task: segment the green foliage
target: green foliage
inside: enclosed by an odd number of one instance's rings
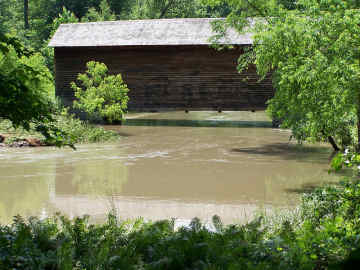
[[[29,1],[29,29],[24,30],[24,18],[23,14],[24,8],[23,1],[13,0],[0,1],[0,31],[2,30],[17,36],[22,42],[38,51],[43,51],[46,46],[46,43],[52,35],[53,27],[53,22],[65,9],[71,13],[77,18],[82,21],[98,21],[120,19],[170,18],[209,17],[221,17],[226,15],[230,12],[228,5],[220,5],[212,7],[206,4],[204,0],[145,0],[141,1],[133,0],[84,0],[80,1],[66,0],[41,0]],[[282,0],[287,3],[290,0]]]
[[[140,220],[122,222],[110,212],[106,223],[95,225],[89,223],[89,215],[71,221],[60,215],[40,221],[34,217],[26,221],[16,216],[12,224],[0,227],[0,268],[10,267],[18,269],[170,269],[302,269],[341,269],[351,261],[357,260],[360,229],[360,223],[358,219],[360,212],[360,182],[347,180],[338,185],[319,188],[304,196],[299,209],[300,214],[295,223],[291,218],[283,218],[282,222],[271,228],[261,217],[245,225],[223,225],[219,217],[213,217],[213,226],[216,230],[210,230],[195,217],[188,226],[174,229],[174,220],[166,220],[153,223]]]
[[[209,1],[205,0],[200,0],[200,5],[198,14],[199,14],[198,18],[199,17],[211,18],[209,17],[217,18],[221,18],[225,17],[230,14],[231,10],[229,4],[224,2],[220,2],[211,4],[209,4]]]
[[[1,1],[0,4],[0,32],[4,32],[3,33],[9,28],[10,24],[10,23],[7,18],[11,17],[12,14],[10,9],[10,5],[9,1]]]
[[[63,6],[62,12],[54,19],[52,23],[49,27],[50,31],[50,36],[47,42],[43,42],[43,43],[40,49],[41,54],[44,56],[46,66],[47,66],[50,71],[54,74],[54,48],[48,47],[48,43],[50,39],[55,33],[58,28],[61,24],[70,23],[75,23],[79,22],[78,18],[71,12],[64,7]]]
[[[63,23],[83,21],[100,21],[120,19],[173,18],[206,17],[222,17],[229,13],[229,9],[228,5],[220,5],[215,7],[211,7],[202,0],[146,0],[142,1],[128,0],[84,0],[80,1],[66,0],[55,1],[41,0],[29,1],[29,29],[24,29],[24,2],[16,0],[8,0],[6,1],[0,1],[0,31],[16,35],[23,43],[41,53],[45,57],[48,68],[53,72],[53,49],[47,47],[47,43],[57,28],[59,22]]]
[[[110,7],[107,1],[106,0],[102,0],[99,7],[99,11],[97,11],[94,7],[90,8],[82,19],[82,22],[88,22],[107,21],[112,21],[116,20],[116,16],[115,15],[110,8]]]
[[[178,6],[183,5],[190,2],[195,2],[192,0],[182,0],[178,1],[170,0],[147,0],[143,1],[139,0],[135,0],[137,1],[133,7],[131,17],[135,19],[135,18],[142,19],[153,19],[166,18],[168,15],[171,9],[176,9]]]
[[[79,22],[79,20],[74,14],[74,13],[68,10],[64,7],[63,7],[62,11],[53,21],[51,27],[50,37],[52,37],[55,33],[58,28],[61,24],[70,23],[75,23]]]
[[[344,168],[352,168],[354,169],[356,174],[359,175],[360,169],[360,154],[354,151],[348,150],[350,149],[345,149],[344,153],[339,153],[332,159],[331,164],[331,169],[336,172],[340,171]]]
[[[148,19],[171,18],[188,18],[211,17],[223,17],[229,13],[228,4],[223,4],[212,6],[208,5],[205,0],[135,0],[131,10],[130,17],[132,19]]]
[[[24,47],[22,43],[16,38],[0,34],[0,88],[2,89],[0,93],[0,118],[9,120],[14,128],[23,128],[26,132],[41,134],[41,138],[46,144],[51,145],[62,146],[67,145],[74,148],[74,143],[79,142],[93,142],[107,140],[116,136],[111,132],[107,132],[100,128],[92,127],[87,124],[85,124],[66,113],[60,113],[61,109],[57,108],[55,100],[54,85],[51,74],[46,67],[44,59],[41,55],[30,50]],[[110,113],[114,113],[110,107]]]
[[[344,146],[358,144],[356,124],[359,120],[360,103],[358,87],[360,67],[360,40],[358,36],[359,32],[360,14],[356,8],[360,5],[357,1],[345,1],[329,0],[325,1],[309,0],[296,1],[296,9],[287,5],[285,1],[243,0],[237,1],[226,0],[222,1],[208,1],[213,4],[226,3],[231,7],[231,11],[221,29],[232,26],[240,32],[252,32],[254,41],[252,48],[239,58],[239,72],[243,71],[250,64],[255,64],[260,75],[264,78],[270,71],[273,75],[273,81],[276,92],[274,98],[270,100],[268,110],[271,116],[282,120],[282,127],[292,129],[294,137],[300,141],[324,141],[332,136]],[[225,31],[220,32],[219,39]]]
[[[36,54],[24,48],[18,40],[4,35],[0,35],[0,88],[2,89],[0,95],[0,117],[11,120],[14,126],[22,126],[27,130],[32,122],[48,122],[52,120],[51,113],[51,101],[54,97],[54,89],[51,75],[43,64],[43,60],[39,54]]]
[[[55,98],[52,77],[45,65],[42,57],[27,49],[15,38],[0,34],[0,88],[2,89],[0,93],[0,118],[9,119],[14,127],[22,127],[26,130],[30,130],[30,126],[34,125],[36,130],[42,134],[46,139],[46,141],[58,146],[68,145],[73,147],[71,138],[64,132],[56,127],[53,123],[54,120],[52,115]]]
[[[92,117],[100,116],[110,122],[122,120],[127,108],[128,97],[127,94],[129,90],[122,79],[121,74],[115,75],[107,75],[108,70],[105,64],[97,62],[91,61],[87,63],[87,69],[86,73],[78,75],[77,79],[81,84],[81,88],[73,82],[71,84],[72,89],[75,91],[75,95],[78,100],[74,100],[74,107],[82,110],[89,114]]]
[[[68,109],[64,108],[59,108],[53,116],[54,121],[51,124],[53,129],[61,131],[64,137],[66,133],[66,137],[67,142],[72,144],[72,145],[80,143],[97,143],[114,141],[118,140],[120,136],[115,131],[106,130],[102,127],[92,125],[77,118],[68,112]],[[8,134],[12,137],[6,139],[6,143],[9,144],[13,141],[22,140],[28,138],[36,138],[45,144],[50,145],[56,145],[57,143],[53,139],[44,137],[42,133],[39,132],[37,125],[31,124],[29,130],[26,130],[21,127],[15,129],[9,120],[0,120],[0,134]],[[65,139],[60,137],[59,140],[62,141]]]
[[[64,108],[54,117],[56,121],[55,124],[58,128],[64,131],[72,137],[74,143],[94,143],[114,141],[118,140],[120,136],[114,131],[106,130],[102,127],[93,125],[83,121],[77,118],[72,114],[70,114],[66,108]]]

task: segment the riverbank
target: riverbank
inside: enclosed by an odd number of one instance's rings
[[[139,269],[294,269],[347,269],[349,262],[359,262],[356,253],[360,231],[359,215],[360,187],[360,180],[345,180],[338,185],[318,188],[302,197],[302,202],[295,214],[269,218],[258,218],[244,225],[223,225],[219,217],[213,216],[213,226],[210,230],[194,217],[189,227],[174,228],[174,220],[165,220],[152,223],[138,219],[134,221],[121,221],[110,213],[105,224],[94,225],[88,224],[88,217],[78,218],[71,221],[61,215],[42,220],[31,218],[26,221],[18,216],[11,225],[0,226],[0,269],[7,269]]]
[[[120,135],[116,132],[109,130],[105,130],[103,127],[91,124],[87,122],[83,121],[64,111],[63,112],[54,116],[55,121],[52,124],[69,136],[71,141],[75,144],[87,143],[110,142],[120,139]],[[30,130],[26,130],[20,127],[15,129],[9,120],[0,120],[0,147],[29,147],[50,146],[54,146],[53,142],[47,140],[41,133],[37,131],[34,125],[31,126]]]

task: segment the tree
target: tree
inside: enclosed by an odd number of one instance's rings
[[[8,36],[4,34],[0,34],[0,85],[1,89],[0,100],[0,117],[11,120],[15,127],[22,126],[27,129],[31,128],[29,123],[38,121],[41,122],[51,121],[51,110],[49,105],[50,101],[48,97],[49,89],[53,88],[51,76],[46,67],[38,64],[40,55],[33,52],[25,48],[16,38]]]
[[[131,18],[136,19],[151,19],[174,18],[181,18],[198,17],[202,17],[200,13],[200,0],[141,0],[137,0],[133,6],[132,11]]]
[[[99,11],[95,10],[97,9],[93,7],[90,8],[82,19],[83,22],[88,22],[107,21],[112,21],[116,20],[116,17],[114,13],[112,12],[110,7],[106,0],[102,0],[99,7]]]
[[[128,19],[131,11],[132,6],[133,6],[135,1],[133,0],[108,0],[108,2],[112,11],[116,14],[117,19]]]
[[[78,100],[74,100],[74,107],[82,110],[89,114],[92,117],[100,116],[109,122],[118,121],[122,119],[127,109],[127,103],[129,99],[127,95],[128,91],[127,85],[123,82],[121,74],[115,75],[107,75],[108,70],[105,64],[93,61],[87,62],[87,69],[86,73],[78,75],[77,80],[81,83],[82,87],[78,86],[75,82],[71,82],[71,88],[75,91],[75,95]]]
[[[49,47],[48,44],[50,40],[55,33],[58,28],[61,24],[70,23],[75,23],[79,22],[78,18],[71,12],[64,7],[63,8],[62,13],[60,13],[58,17],[54,19],[50,29],[50,36],[47,42],[44,42],[43,46],[40,49],[41,54],[43,55],[45,59],[45,63],[49,70],[54,74],[54,48]]]
[[[29,18],[28,14],[29,10],[29,5],[28,7],[29,3],[28,0],[24,0],[24,27],[26,30],[29,29]]]
[[[253,46],[243,55],[239,59],[239,71],[246,69],[249,64],[255,64],[260,75],[264,78],[269,72],[273,72],[273,81],[276,92],[274,98],[269,101],[268,111],[277,118],[282,120],[282,127],[291,128],[294,136],[300,141],[307,140],[315,141],[328,140],[337,151],[337,142],[343,146],[353,145],[360,151],[360,60],[360,21],[359,2],[350,0],[343,1],[333,0],[298,0],[295,10],[286,9],[275,0],[268,1],[264,0],[209,0],[209,4],[214,5],[225,2],[231,6],[231,12],[223,23],[217,24],[218,30],[224,34],[227,27],[233,27],[241,33],[245,31],[253,33]]]
[[[230,13],[231,12],[230,7],[226,2],[219,3],[215,5],[209,5],[207,0],[200,0],[200,4],[198,13],[200,16],[198,17],[203,17],[208,18],[212,17],[213,18],[222,18],[228,16]]]
[[[77,18],[81,19],[87,12],[89,8],[94,7],[98,7],[100,4],[101,0],[84,0],[80,1],[66,0],[58,0],[56,1],[52,1],[52,4],[56,11],[57,9],[56,15],[52,17],[54,18],[58,14],[60,13],[63,7],[64,7],[74,13]],[[39,0],[42,1],[47,1],[45,0]]]
[[[47,142],[59,146],[68,145],[74,148],[71,137],[66,133],[59,129],[54,124],[53,114],[54,112],[54,87],[51,74],[45,65],[42,56],[24,47],[22,43],[17,38],[6,35],[0,32],[0,118],[10,120],[15,129],[20,126],[29,131],[33,124],[35,129],[44,135]]]

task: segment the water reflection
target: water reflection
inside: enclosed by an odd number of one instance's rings
[[[43,162],[42,166],[36,166],[31,162],[26,162],[26,158],[24,158],[28,152],[15,151],[9,155],[13,155],[13,159],[8,160],[2,156],[0,171],[0,223],[9,223],[15,215],[19,214],[26,217],[33,215],[42,216],[47,215],[49,198],[53,195],[54,191],[55,173],[54,175],[55,165],[55,160],[48,160]]]
[[[107,126],[125,135],[119,143],[109,144],[80,145],[78,150],[48,148],[30,149],[7,149],[0,153],[0,222],[8,222],[14,214],[31,215],[45,215],[60,211],[72,217],[77,215],[90,214],[100,221],[111,208],[116,208],[121,218],[134,218],[142,216],[148,219],[158,219],[176,217],[183,221],[196,216],[209,221],[212,215],[219,214],[227,223],[250,218],[259,207],[268,209],[274,206],[285,206],[294,205],[299,202],[299,191],[311,188],[325,182],[336,182],[339,176],[327,174],[329,158],[332,149],[324,145],[310,146],[298,146],[289,141],[289,132],[270,128],[193,127],[149,126]],[[175,120],[182,117],[185,113],[167,113],[169,118]],[[201,112],[203,119],[221,117],[217,114]],[[233,115],[221,114],[237,122],[242,119]],[[253,118],[263,122],[265,116],[253,114]],[[140,117],[152,119],[155,115],[143,115]]]
[[[55,191],[56,195],[77,195],[108,196],[117,195],[122,193],[123,186],[128,180],[128,168],[124,165],[122,160],[111,160],[98,158],[94,160],[82,160],[72,163],[66,163],[62,160],[58,160],[56,166],[56,178]]]
[[[132,114],[128,115],[124,125],[131,126],[158,126],[189,127],[264,127],[271,128],[272,124],[268,117],[263,113],[241,112],[226,112],[218,113],[214,111],[203,111],[201,112],[173,112]]]
[[[186,127],[239,127],[237,128],[246,127],[266,127],[271,128],[273,123],[266,121],[230,121],[208,120],[179,120],[157,119],[128,119],[124,124],[128,126],[170,126],[177,127],[181,126]]]

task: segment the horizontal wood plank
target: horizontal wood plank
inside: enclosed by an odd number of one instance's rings
[[[77,74],[85,72],[87,62],[92,60],[105,63],[108,67],[111,74],[121,73],[130,90],[129,110],[146,111],[180,109],[205,110],[217,109],[228,110],[261,110],[266,107],[265,103],[274,93],[270,76],[259,82],[254,65],[240,75],[236,70],[237,60],[244,48],[239,47],[233,50],[217,51],[207,46],[130,46],[126,47],[95,47],[73,48],[55,48],[56,90],[56,94],[64,101],[65,105],[71,105],[75,95],[70,87],[70,81],[76,81]]]

